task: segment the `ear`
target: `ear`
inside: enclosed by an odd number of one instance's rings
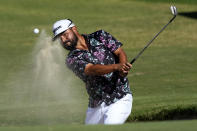
[[[78,31],[76,26],[74,26],[71,28],[76,35],[79,35]]]
[[[74,26],[73,25],[72,30],[78,32],[77,29],[77,28],[78,27]]]

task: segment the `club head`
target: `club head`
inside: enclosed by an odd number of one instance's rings
[[[175,6],[171,6],[170,8],[173,15],[176,16],[177,14],[177,10]]]

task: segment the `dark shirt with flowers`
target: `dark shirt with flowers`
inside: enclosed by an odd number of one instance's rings
[[[89,107],[93,108],[98,106],[103,102],[104,102],[108,105],[117,101],[127,94],[131,94],[131,93],[128,80],[125,76],[124,78],[120,76],[118,72],[114,72],[99,76],[94,76],[86,75],[84,72],[85,68],[88,63],[105,65],[118,63],[118,59],[117,57],[113,52],[117,50],[118,48],[122,46],[122,43],[116,40],[113,36],[106,32],[102,30],[100,30],[91,34],[85,35],[83,35],[88,45],[88,50],[81,50],[77,49],[70,51],[67,57],[66,62],[68,68],[72,70],[78,77],[84,81],[86,85],[86,89],[89,96]]]

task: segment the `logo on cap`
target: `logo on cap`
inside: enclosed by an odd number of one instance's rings
[[[59,26],[53,30],[53,34],[54,33],[59,29],[63,27],[61,25]]]

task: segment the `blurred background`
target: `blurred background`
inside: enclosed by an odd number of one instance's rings
[[[127,122],[151,120],[190,119],[196,118],[197,114],[197,56],[196,32],[197,26],[197,0],[91,0],[58,0],[54,1],[50,0],[1,0],[0,3],[0,126],[36,125],[79,124],[83,124],[84,122],[88,99],[85,88],[85,84],[70,71],[66,68],[65,61],[66,55],[68,52],[61,48],[58,42],[51,43],[52,31],[51,33],[53,23],[58,20],[68,18],[72,19],[81,34],[88,34],[96,31],[102,29],[110,33],[116,38],[123,43],[123,47],[130,61],[145,45],[172,17],[170,6],[175,5],[179,13],[177,17],[143,54],[133,66],[133,70],[128,75],[134,98],[132,113]],[[40,30],[39,34],[33,34],[34,27]]]

